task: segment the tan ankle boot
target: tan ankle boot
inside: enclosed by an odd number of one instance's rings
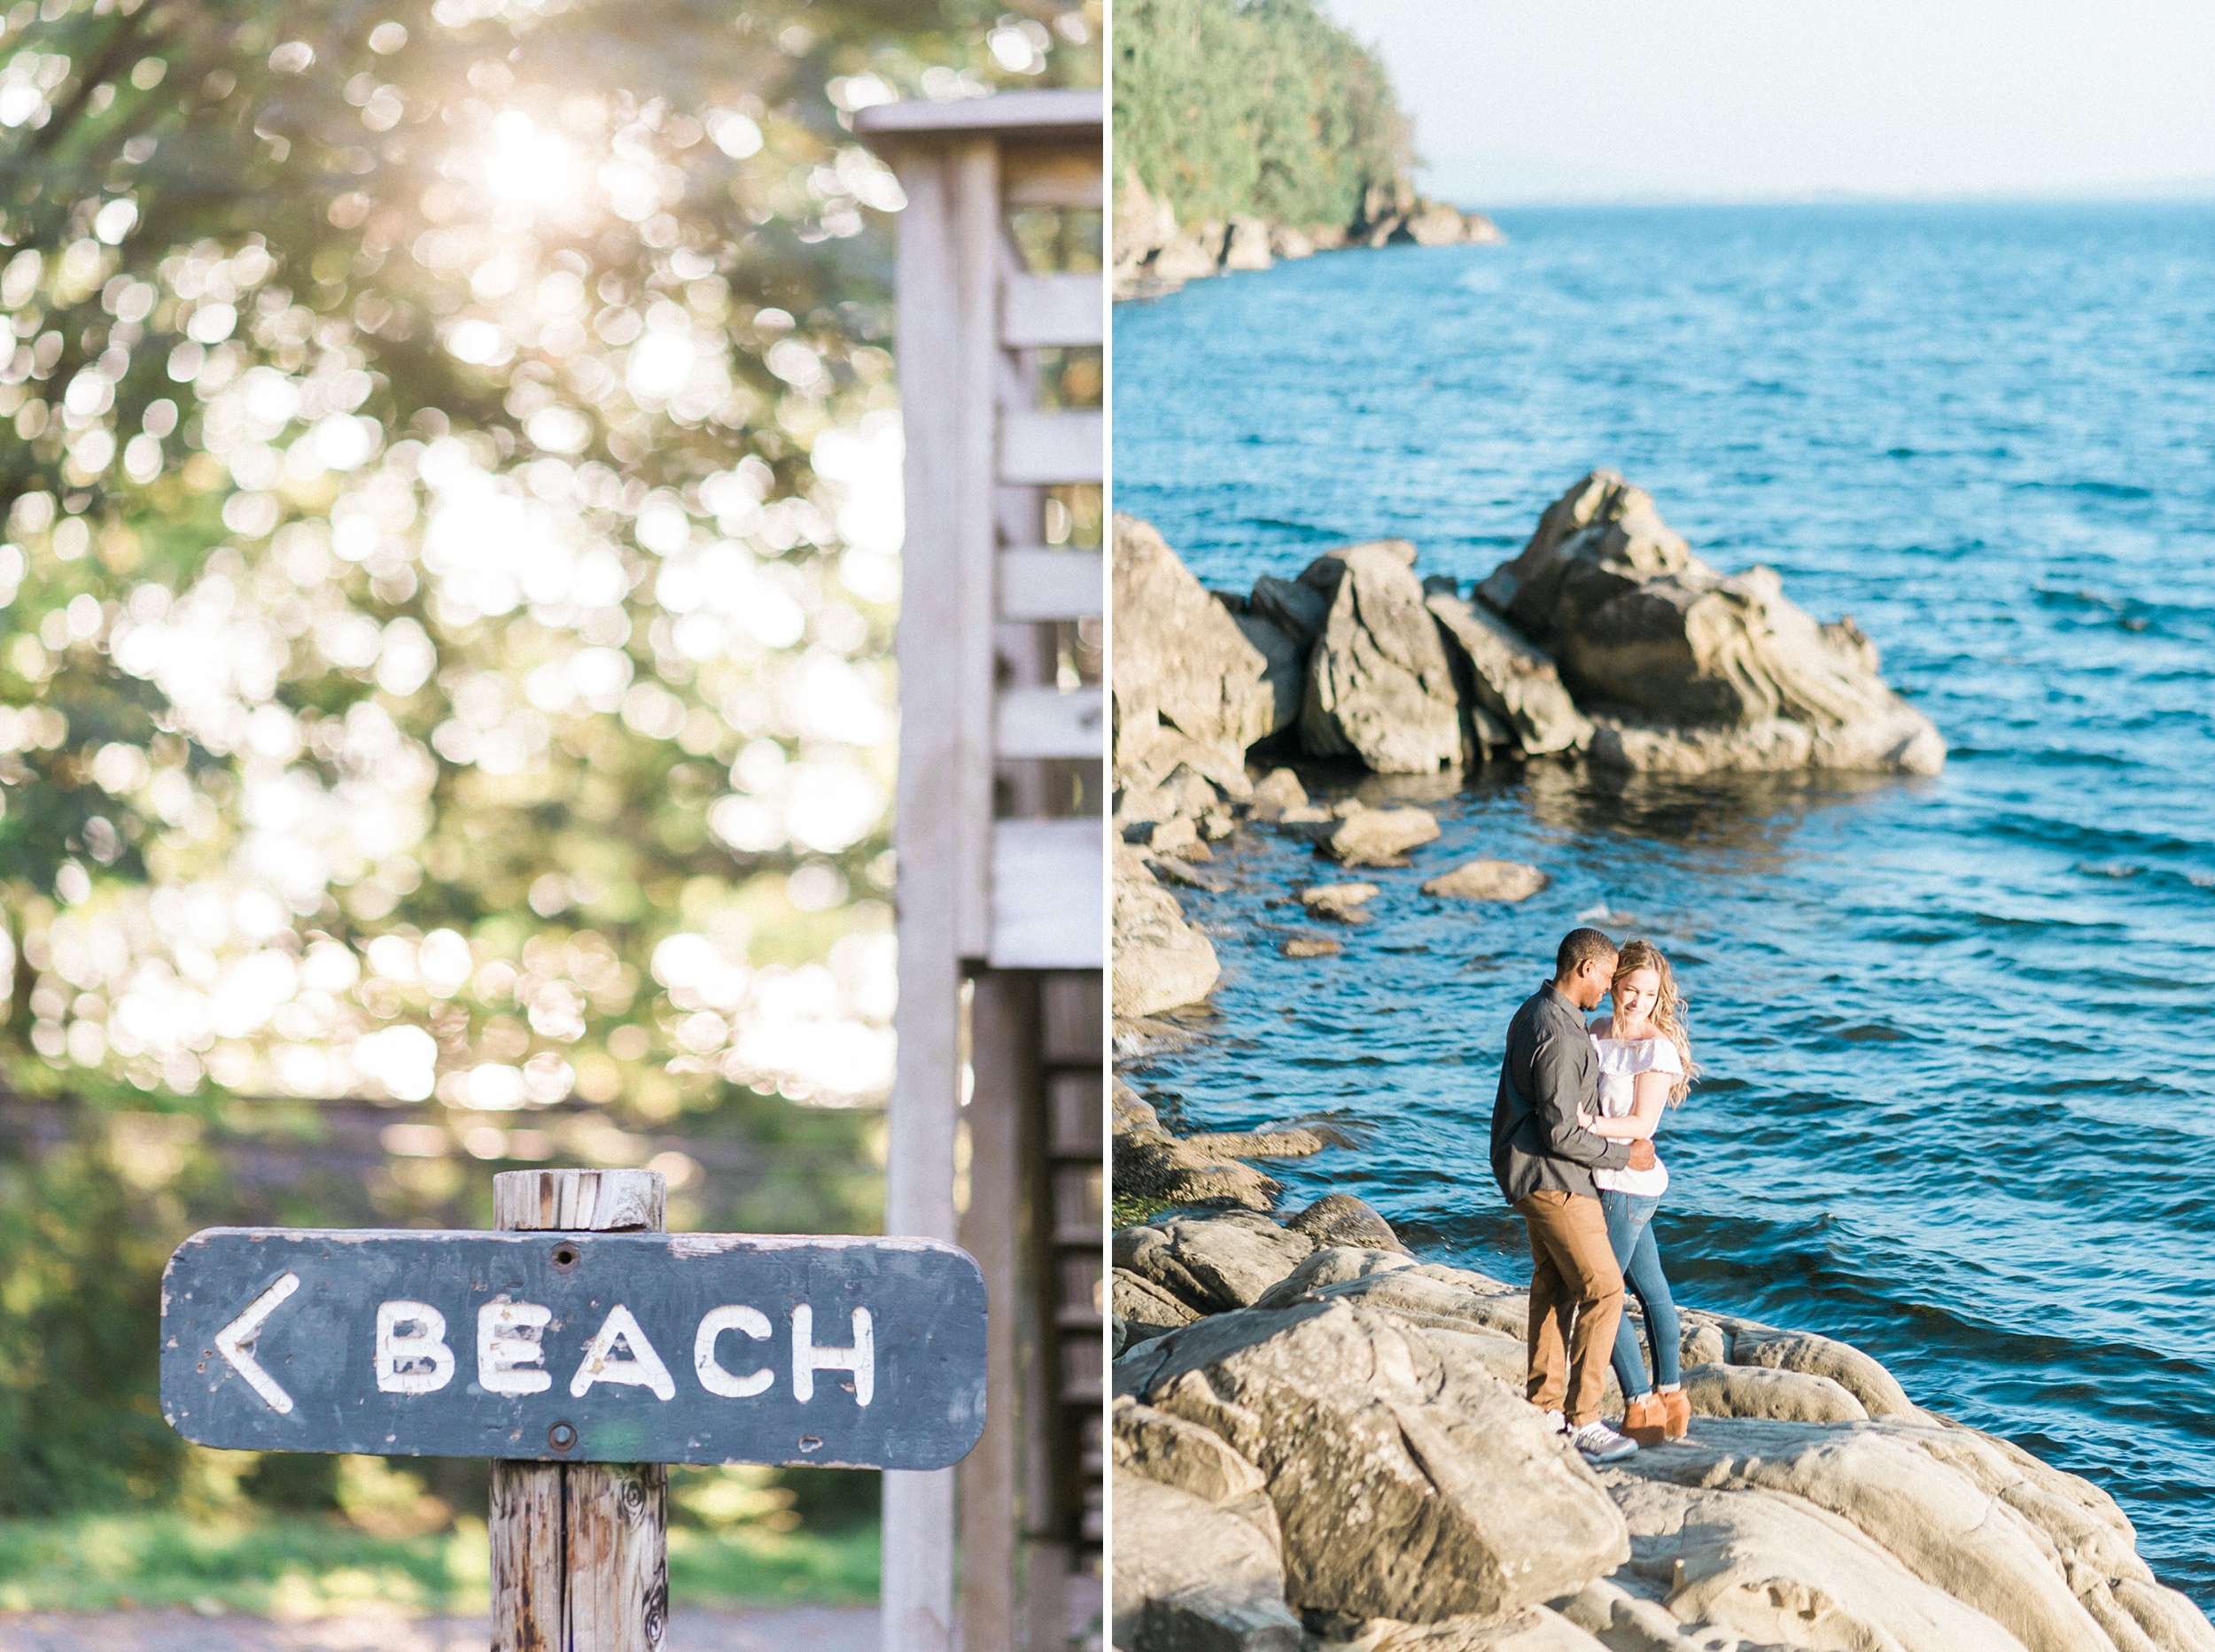
[[[1661,1408],[1664,1421],[1664,1439],[1671,1440],[1683,1439],[1688,1434],[1690,1412],[1688,1394],[1680,1389],[1675,1392],[1659,1394],[1655,1397]]]
[[[1620,1431],[1643,1447],[1661,1444],[1666,1435],[1665,1412],[1660,1400],[1652,1394],[1628,1401],[1624,1421]]]

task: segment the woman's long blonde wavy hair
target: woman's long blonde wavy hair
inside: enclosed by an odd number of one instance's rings
[[[1680,1057],[1683,1072],[1676,1080],[1668,1098],[1672,1107],[1682,1103],[1700,1070],[1693,1057],[1685,1022],[1684,1002],[1676,988],[1671,966],[1659,948],[1644,939],[1631,939],[1620,949],[1612,986],[1638,969],[1652,969],[1659,981],[1657,1001],[1649,1019],[1657,1031],[1672,1043]]]

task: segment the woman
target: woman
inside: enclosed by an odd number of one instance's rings
[[[1582,1120],[1595,1133],[1618,1141],[1652,1137],[1666,1107],[1681,1103],[1698,1069],[1693,1062],[1671,967],[1658,948],[1644,940],[1631,940],[1621,948],[1611,987],[1613,1014],[1594,1020],[1589,1028],[1600,1065],[1600,1115]],[[1651,1222],[1667,1184],[1667,1168],[1658,1162],[1651,1169],[1595,1171],[1614,1254],[1644,1314],[1654,1365],[1651,1378],[1640,1356],[1637,1337],[1627,1315],[1620,1322],[1612,1362],[1628,1403],[1621,1432],[1644,1446],[1685,1437],[1690,1408],[1681,1385],[1678,1318],[1652,1230]]]

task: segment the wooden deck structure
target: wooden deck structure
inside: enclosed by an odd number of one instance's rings
[[[1063,1652],[1099,1613],[1104,1343],[1102,1338],[1105,866],[1102,509],[1106,427],[1094,370],[1091,406],[1067,394],[1072,363],[1097,362],[1105,340],[1102,94],[1047,89],[951,103],[906,103],[861,111],[855,129],[890,160],[908,200],[899,223],[897,354],[906,422],[906,536],[898,647],[902,726],[896,829],[900,988],[898,1066],[890,1112],[886,1231],[957,1240],[984,1267],[991,1314],[986,1435],[956,1471],[885,1476],[882,1606],[886,1652]]]

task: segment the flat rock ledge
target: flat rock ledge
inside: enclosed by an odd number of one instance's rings
[[[1114,1183],[1117,1195],[1174,1205],[1233,1205],[1261,1212],[1271,1207],[1281,1184],[1243,1161],[1240,1153],[1209,1146],[1203,1139],[1179,1139],[1161,1124],[1154,1108],[1118,1079],[1112,1089],[1111,1121]],[[1321,1144],[1305,1131],[1297,1133],[1308,1141]],[[1295,1151],[1316,1151],[1298,1143]]]
[[[1348,1195],[1331,1195],[1283,1224],[1255,1208],[1121,1229],[1113,1245],[1113,1645],[1125,1652],[2215,1652],[2215,1626],[2187,1598],[2157,1583],[2137,1554],[2132,1525],[2107,1493],[2010,1444],[1916,1407],[1878,1361],[1846,1343],[1732,1316],[1683,1309],[1683,1352],[1696,1413],[1690,1437],[1599,1470],[1586,1464],[1520,1397],[1527,1298],[1506,1283],[1408,1255],[1377,1214]]]

